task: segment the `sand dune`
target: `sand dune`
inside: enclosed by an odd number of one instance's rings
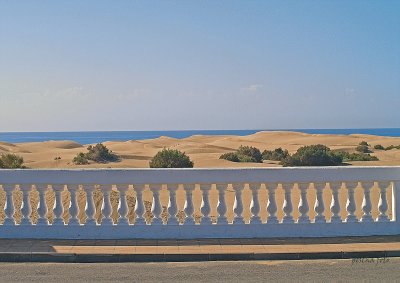
[[[265,131],[246,136],[214,136],[196,135],[182,139],[171,138],[163,136],[155,139],[144,140],[118,141],[104,142],[105,145],[121,157],[119,162],[103,164],[75,165],[71,161],[78,152],[85,152],[88,145],[84,145],[71,141],[52,141],[28,143],[10,143],[0,142],[0,153],[15,153],[24,157],[26,166],[33,168],[70,168],[74,167],[85,168],[93,167],[98,168],[133,168],[148,167],[149,161],[158,151],[164,148],[178,149],[186,152],[194,162],[195,167],[268,167],[279,166],[278,162],[268,161],[261,164],[253,163],[236,163],[218,159],[221,154],[237,149],[241,145],[257,146],[260,150],[282,147],[293,153],[301,146],[315,144],[324,144],[334,149],[353,151],[360,141],[367,141],[370,145],[382,144],[383,146],[400,145],[400,138],[368,135],[346,135],[308,134],[296,132],[273,131],[269,132]],[[377,156],[381,161],[367,162],[352,162],[352,164],[365,166],[376,165],[400,165],[400,150],[395,149],[388,151],[377,150],[372,154]],[[62,158],[56,160],[56,156]]]

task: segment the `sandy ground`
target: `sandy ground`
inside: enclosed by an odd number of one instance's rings
[[[260,132],[247,136],[207,136],[197,135],[182,139],[162,137],[156,139],[106,142],[104,144],[121,157],[121,161],[104,164],[74,165],[71,160],[80,152],[85,152],[88,145],[84,145],[71,141],[52,141],[32,143],[19,143],[13,144],[0,142],[0,153],[14,153],[24,157],[25,165],[31,168],[139,168],[149,167],[149,161],[157,152],[165,147],[186,152],[194,162],[194,166],[200,168],[209,167],[274,167],[279,166],[278,162],[270,161],[262,163],[236,163],[218,159],[221,154],[235,150],[241,145],[255,146],[261,150],[268,149],[274,149],[278,147],[286,148],[292,153],[303,145],[320,144],[326,145],[333,149],[339,149],[347,151],[353,151],[360,141],[366,141],[372,145],[381,144],[385,147],[391,145],[400,145],[400,138],[365,135],[333,135],[311,134],[292,132]],[[400,165],[400,150],[395,149],[388,151],[377,150],[372,154],[377,156],[380,160],[371,162],[352,162],[351,165]],[[61,156],[60,160],[54,159]]]
[[[103,143],[122,158],[120,162],[102,164],[74,165],[71,161],[76,154],[86,150],[87,145],[83,145],[70,141],[53,141],[34,143],[23,143],[13,144],[0,142],[0,153],[13,153],[23,156],[27,167],[34,168],[134,168],[147,167],[151,157],[164,147],[182,150],[186,152],[194,162],[195,167],[266,167],[279,166],[277,162],[267,161],[261,164],[255,163],[236,163],[218,159],[222,153],[233,151],[241,145],[255,146],[261,150],[282,147],[293,153],[301,146],[321,143],[335,149],[353,151],[360,141],[366,141],[372,145],[381,144],[385,146],[400,144],[400,138],[374,136],[370,135],[331,135],[309,134],[290,132],[261,132],[248,136],[194,136],[183,139],[164,137],[150,140],[111,142]],[[400,150],[381,151],[377,150],[372,154],[377,156],[381,160],[374,162],[351,162],[352,165],[366,166],[371,165],[400,165]],[[260,215],[264,222],[268,215],[266,210],[267,200],[267,189],[263,186],[259,193],[261,208]],[[243,215],[248,222],[250,216],[250,205],[251,197],[250,190],[246,187],[243,192],[244,211]],[[228,210],[227,214],[229,221],[233,219],[234,190],[229,187],[226,195]],[[134,222],[135,193],[132,187],[128,193],[129,217],[130,223]],[[210,194],[211,210],[211,216],[214,222],[217,216],[216,208],[218,200],[217,190],[213,188]],[[200,220],[201,191],[197,187],[194,193],[195,215],[196,221]],[[375,186],[371,192],[373,207],[372,213],[375,219],[378,214],[379,189]],[[184,218],[183,208],[185,200],[184,190],[180,188],[177,193],[177,198],[180,221]],[[151,211],[152,194],[148,188],[144,193],[147,220],[151,221]],[[34,187],[31,193],[32,219],[37,221],[37,212],[38,194]],[[14,194],[14,200],[16,209],[15,216],[19,223],[21,215],[20,209],[22,199],[21,192],[17,189]],[[83,190],[78,194],[80,211],[79,218],[81,222],[85,222],[85,194]],[[54,192],[49,188],[47,195],[48,215],[50,222],[53,218]],[[97,210],[96,217],[101,222],[101,207],[103,199],[100,187],[95,194],[95,201]],[[345,218],[346,212],[347,189],[340,190],[341,217]],[[69,217],[68,208],[70,204],[69,194],[66,189],[63,194],[64,218],[67,223]],[[119,194],[116,187],[111,198],[113,206],[113,217],[116,222],[118,217],[117,211]],[[331,214],[329,209],[331,198],[331,193],[328,187],[324,192],[325,206],[325,214],[328,220]],[[164,210],[163,216],[165,222],[167,217],[168,192],[165,187],[161,193],[161,201]],[[292,196],[294,209],[293,216],[297,219],[298,215],[299,189],[295,187]],[[279,219],[283,217],[282,207],[284,199],[283,189],[279,188],[276,195],[279,209],[278,214]],[[361,218],[362,189],[357,187],[356,192],[357,210],[356,214]],[[310,209],[310,217],[314,218],[315,189],[308,194]],[[391,218],[391,188],[387,193],[389,207],[388,213]],[[0,207],[4,207],[5,196],[4,191],[0,191]],[[0,211],[0,223],[4,218],[4,211]],[[61,156],[60,160],[53,159]]]

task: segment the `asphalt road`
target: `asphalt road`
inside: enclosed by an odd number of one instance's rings
[[[388,258],[385,262],[381,259],[353,262],[349,260],[314,260],[292,261],[259,261],[225,262],[162,263],[99,263],[93,264],[37,263],[0,263],[0,282],[112,282],[189,282],[232,282],[301,281],[309,280],[318,282],[366,280],[377,281],[394,281],[400,280],[400,258]]]

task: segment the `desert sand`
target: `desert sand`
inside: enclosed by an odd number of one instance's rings
[[[302,145],[323,144],[333,149],[338,149],[346,151],[353,151],[360,141],[366,141],[372,145],[380,144],[384,146],[395,145],[400,145],[400,138],[368,135],[335,135],[309,134],[294,132],[273,132],[260,132],[247,136],[207,136],[197,135],[182,139],[164,137],[148,140],[138,140],[103,142],[106,146],[121,157],[121,161],[104,164],[74,165],[71,160],[80,152],[85,152],[88,145],[84,145],[71,141],[51,141],[31,143],[10,143],[0,142],[0,153],[14,153],[23,157],[27,167],[32,168],[140,168],[149,167],[149,161],[157,152],[165,147],[186,152],[194,162],[194,166],[198,168],[235,167],[272,167],[281,166],[276,162],[270,161],[262,163],[236,163],[218,159],[221,154],[235,150],[241,145],[255,146],[262,151],[266,149],[270,150],[279,147],[287,149],[293,154]],[[380,161],[358,162],[351,162],[352,165],[366,166],[387,165],[400,165],[400,150],[394,149],[389,151],[375,150],[373,154],[378,157]],[[54,159],[61,156],[59,160]]]
[[[303,145],[320,144],[326,145],[333,149],[339,149],[352,152],[360,141],[366,141],[373,146],[379,144],[386,146],[400,144],[400,138],[365,135],[334,135],[308,134],[293,132],[261,132],[248,136],[194,136],[183,139],[165,137],[149,140],[104,142],[106,146],[122,158],[119,162],[103,164],[75,165],[71,161],[78,152],[85,152],[88,145],[83,145],[70,141],[52,141],[33,143],[19,143],[13,144],[0,142],[0,153],[14,153],[24,157],[25,165],[31,168],[139,168],[147,167],[152,156],[165,147],[185,151],[194,162],[194,167],[273,167],[280,166],[278,162],[268,161],[261,163],[237,163],[218,159],[222,153],[233,151],[241,145],[255,146],[261,150],[280,147],[288,149],[292,153]],[[376,150],[373,154],[381,160],[370,162],[351,162],[351,165],[365,166],[388,165],[400,165],[400,150],[393,149],[389,151]],[[261,208],[260,215],[264,222],[268,215],[266,210],[267,198],[267,190],[263,186],[259,193]],[[246,187],[243,193],[244,211],[243,215],[247,222],[251,214],[249,209],[251,198],[250,190]],[[226,196],[228,208],[227,217],[231,221],[234,216],[233,210],[234,194],[233,188],[228,188]],[[214,221],[217,216],[216,207],[218,200],[217,190],[213,188],[210,194],[210,200],[212,209],[210,215]],[[129,215],[130,222],[134,222],[135,192],[131,189],[128,193]],[[195,217],[199,222],[200,216],[201,191],[197,187],[194,193]],[[375,218],[378,214],[379,190],[375,186],[371,192],[373,207],[372,214]],[[148,188],[144,193],[144,198],[146,209],[146,217],[150,222],[152,195]],[[180,188],[177,193],[177,198],[180,220],[184,217],[183,209],[185,198],[184,190]],[[49,220],[53,220],[54,193],[50,188],[47,195],[48,214]],[[341,217],[346,218],[346,209],[347,191],[343,188],[340,192]],[[79,203],[80,209],[79,218],[83,223],[86,217],[84,212],[85,202],[85,194],[83,190],[79,193]],[[36,222],[38,195],[34,189],[31,193],[32,217]],[[101,213],[102,195],[100,189],[95,194],[95,201],[97,210],[96,217],[101,222]],[[21,192],[16,190],[14,196],[14,200],[16,208],[15,216],[20,222]],[[64,216],[65,222],[69,219],[68,209],[70,202],[69,193],[65,190],[63,194]],[[118,193],[116,189],[112,194],[113,214],[114,221],[118,218]],[[278,218],[283,216],[282,207],[284,196],[282,188],[278,188],[276,196],[279,209]],[[324,190],[325,208],[325,214],[328,220],[331,214],[329,208],[331,197],[330,190]],[[299,190],[295,188],[292,195],[294,210],[293,214],[296,220],[299,214],[296,208],[299,201]],[[161,202],[164,210],[163,214],[165,220],[167,215],[168,193],[164,188],[161,194]],[[308,196],[310,208],[310,218],[314,217],[315,190],[311,190]],[[361,217],[362,188],[356,188],[357,214]],[[387,192],[389,208],[388,213],[391,218],[391,188]],[[0,207],[4,207],[5,193],[1,189],[0,194]],[[0,223],[4,218],[4,211],[0,209]],[[54,159],[61,156],[59,160]]]

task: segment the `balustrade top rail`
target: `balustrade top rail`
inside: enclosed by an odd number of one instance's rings
[[[327,182],[376,181],[396,181],[400,180],[400,166],[358,167],[342,167],[301,167],[294,168],[290,167],[282,168],[225,168],[207,169],[203,168],[155,169],[4,169],[0,170],[0,184],[45,184],[49,183],[58,184],[107,184],[111,185],[116,184],[173,184],[220,183],[265,183],[286,182],[291,183],[295,182],[299,183],[304,182]]]

